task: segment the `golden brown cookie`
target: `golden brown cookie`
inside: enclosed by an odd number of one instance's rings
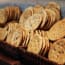
[[[35,5],[33,8],[33,12],[34,14],[38,13],[42,13],[43,8],[44,10],[43,6],[39,5]]]
[[[46,7],[47,8],[57,8],[55,9],[60,10],[60,5],[58,3],[54,2],[49,2]]]
[[[21,13],[21,11],[19,7],[13,7],[14,13],[15,11],[15,15],[14,19],[15,19],[19,20]]]
[[[23,27],[26,21],[29,17],[33,15],[33,7],[29,7],[27,8],[26,8],[22,14],[21,14],[19,22],[21,25]]]
[[[5,27],[6,31],[7,29],[8,34],[13,31],[17,29],[15,28],[20,25],[17,23],[15,22],[17,21],[13,21],[9,23],[7,23],[7,25]]]
[[[4,8],[8,15],[8,21],[13,20],[19,20],[21,13],[21,11],[19,7],[15,6],[9,6]]]
[[[63,19],[59,21],[53,25],[49,31],[47,31],[47,33],[49,40],[53,41],[61,38],[65,37],[65,19]]]
[[[7,14],[5,10],[4,9],[0,9],[0,24],[5,24],[7,21]]]
[[[44,45],[46,46],[42,47],[41,54],[43,56],[48,52],[49,48],[49,41],[47,35],[45,31],[41,31],[41,35],[43,40],[41,41],[43,41],[43,45]]]
[[[47,21],[47,14],[44,8],[42,7],[44,6],[38,5],[37,5],[33,7],[33,13],[36,14],[36,13],[39,14],[37,13],[41,14],[42,21],[40,25],[41,30]]]
[[[21,25],[15,22],[10,22],[5,28],[7,31],[7,37],[6,41],[7,43],[16,47],[20,46],[18,45],[22,46],[23,43],[27,36],[27,32],[21,27]]]
[[[45,30],[46,30],[50,29],[52,25],[56,22],[56,15],[54,11],[50,9],[45,9],[45,10],[47,14],[47,21],[44,27],[42,28]]]
[[[46,11],[44,10],[43,9],[41,15],[42,13],[42,24],[41,22],[40,27],[42,30],[44,26],[47,21],[48,16],[47,15]]]
[[[32,33],[30,37],[30,42],[29,40],[27,51],[30,52],[34,53],[35,54],[39,54],[40,51],[42,47],[42,37],[37,33]]]
[[[21,44],[23,45],[20,45],[20,47],[27,48],[28,47],[28,43],[30,38],[29,32],[26,31],[27,34],[25,34],[25,38],[23,40],[25,41]]]
[[[57,41],[53,43],[52,48],[51,46],[49,52],[48,56],[49,60],[51,60],[58,63],[59,64],[64,64],[65,62],[65,39],[61,39],[57,40]]]
[[[6,39],[7,33],[6,29],[2,28],[0,28],[0,40],[4,41]]]
[[[17,47],[19,46],[22,40],[22,31],[21,33],[17,31],[14,31],[10,33],[7,37],[6,42],[11,45]]]
[[[30,37],[28,43],[27,51],[30,52],[44,56],[47,52],[49,49],[49,41],[46,33],[44,32],[46,31],[34,30],[36,31],[31,31],[29,37]]]
[[[56,21],[60,20],[61,18],[61,14],[59,10],[58,12],[58,10],[54,8],[49,8],[52,10],[56,13]]]
[[[41,15],[42,14],[34,14],[28,18],[25,22],[23,27],[27,30],[29,31],[32,30],[36,30],[39,26],[42,20]]]

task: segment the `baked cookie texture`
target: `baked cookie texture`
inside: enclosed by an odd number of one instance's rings
[[[49,60],[51,60],[58,63],[59,64],[64,64],[65,62],[65,56],[64,58],[65,54],[65,38],[61,39],[60,39],[55,42],[52,44],[50,49],[49,52],[48,56]]]
[[[48,33],[48,38],[53,41],[61,38],[65,37],[65,19],[63,19],[54,24],[51,28],[47,33]]]
[[[30,32],[30,38],[28,43],[27,50],[29,52],[31,52],[35,54],[39,54],[43,56],[44,56],[49,49],[49,42],[48,38],[46,34],[46,32],[38,30],[34,31],[36,32]]]
[[[7,32],[5,28],[0,28],[0,42],[2,40],[3,42],[6,38],[7,34]]]

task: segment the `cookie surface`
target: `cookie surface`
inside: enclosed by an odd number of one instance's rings
[[[22,38],[22,33],[16,32],[11,32],[7,37],[6,42],[11,45],[17,47],[18,47],[21,42]]]
[[[65,39],[61,39],[52,44],[52,48],[51,46],[49,52],[48,56],[49,60],[51,60],[58,63],[59,64],[64,64],[65,62]]]
[[[41,35],[43,40],[42,39],[43,43],[43,46],[41,52],[42,57],[43,56],[48,52],[49,48],[49,40],[45,31],[41,31]],[[44,45],[45,45],[45,46],[44,47]]]
[[[6,39],[7,33],[6,29],[2,28],[0,28],[0,40],[4,41]]]
[[[33,15],[33,7],[30,7],[26,8],[22,14],[21,14],[19,22],[23,28],[23,25],[24,27],[25,22],[29,17]]]
[[[4,8],[7,13],[8,17],[8,21],[13,20],[19,20],[21,13],[21,11],[19,7],[15,6],[9,6]]]
[[[39,34],[35,33],[34,35],[33,32],[30,38],[30,42],[29,40],[27,51],[30,52],[34,53],[35,54],[39,54],[40,51],[42,47],[42,38]]]
[[[5,24],[7,21],[7,14],[5,10],[4,9],[0,9],[0,24]]]
[[[43,28],[45,30],[46,30],[50,29],[52,25],[56,22],[56,15],[54,11],[50,9],[45,9],[45,10],[47,14],[47,22]]]
[[[57,8],[55,9],[60,10],[60,5],[58,3],[54,2],[49,2],[46,7],[47,8]]]
[[[24,25],[24,27],[25,29],[31,31],[29,30],[34,30],[38,28],[42,20],[41,14],[34,14],[33,16],[29,17]]]
[[[51,29],[47,32],[49,40],[53,41],[61,38],[65,36],[65,19],[63,19],[59,21],[52,26]]]
[[[17,24],[16,21],[12,21],[6,25],[5,28],[7,30],[8,34],[15,30],[16,30],[17,26],[19,26],[18,22]]]
[[[33,13],[36,14],[36,13],[39,14],[37,13],[41,14],[42,19],[42,23],[40,25],[41,30],[47,21],[47,14],[44,8],[42,7],[44,6],[38,5],[37,5],[33,7]]]

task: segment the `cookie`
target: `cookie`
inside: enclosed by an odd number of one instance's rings
[[[65,19],[63,19],[59,21],[53,25],[49,31],[47,31],[47,33],[49,40],[53,41],[61,38],[65,37],[65,28],[64,30],[65,26]]]
[[[44,10],[43,6],[39,5],[35,5],[33,8],[33,12],[34,14],[38,13],[42,13],[43,8]]]
[[[20,33],[17,31],[13,32],[11,32],[7,37],[6,42],[11,45],[17,47],[18,47],[22,40],[22,32]]]
[[[44,26],[47,21],[48,16],[47,15],[46,11],[44,9],[41,14],[42,14],[42,23],[41,23],[40,27],[42,30]]]
[[[20,44],[20,47],[27,49],[29,40],[30,40],[30,37],[29,32],[25,31],[28,33],[25,35],[25,39],[23,39],[24,41],[21,46]]]
[[[23,27],[27,30],[29,31],[32,30],[36,30],[39,26],[40,25],[42,20],[41,15],[42,14],[34,14],[28,18],[27,21],[26,20]]]
[[[7,36],[7,32],[6,29],[2,28],[0,28],[0,40],[3,41],[5,40]]]
[[[21,13],[21,11],[19,7],[15,6],[9,6],[4,8],[8,15],[8,21],[13,20],[19,20]]]
[[[36,31],[31,31],[29,37],[30,37],[28,42],[27,51],[30,52],[40,55],[44,56],[48,51],[49,49],[49,41],[46,33],[44,32],[46,31],[34,30]],[[40,36],[40,40],[39,38]],[[38,40],[38,41],[37,42],[37,40]]]
[[[61,18],[61,11],[56,10],[58,9],[52,8],[48,8],[52,10],[56,13],[56,21],[60,20]]]
[[[23,25],[24,27],[25,22],[29,17],[33,15],[33,7],[30,7],[26,8],[22,14],[21,14],[19,22],[23,28]]]
[[[29,40],[27,51],[30,52],[34,53],[35,54],[39,54],[40,51],[42,46],[42,38],[39,34],[35,33],[34,35],[33,32],[30,38],[30,42]]]
[[[47,22],[43,28],[45,30],[49,30],[51,27],[56,21],[56,15],[54,11],[50,9],[45,9],[45,10],[47,14]]]
[[[49,2],[46,7],[47,8],[57,8],[55,9],[60,10],[60,5],[58,3],[54,2]]]
[[[47,35],[45,31],[41,31],[41,35],[43,39],[42,42],[43,40],[43,45],[44,45],[46,46],[42,47],[41,54],[43,56],[48,52],[49,48],[49,41]]]
[[[19,20],[20,16],[22,13],[22,12],[19,7],[13,7],[14,13],[15,11],[15,15],[14,19],[17,20],[15,19]]]
[[[58,63],[59,64],[64,64],[65,62],[65,39],[60,39],[58,40],[52,44],[52,48],[51,46],[49,52],[48,56],[49,60],[51,60]]]
[[[44,26],[43,28],[44,30],[48,30],[51,22],[52,22],[52,20],[51,16],[52,18],[51,13],[50,14],[48,10],[45,10],[47,14],[47,21]]]
[[[19,24],[15,22],[17,21],[10,21],[12,22],[8,23],[7,24],[5,27],[6,31],[7,29],[8,34],[13,31],[17,29],[16,28]]]
[[[38,5],[37,5],[33,7],[33,13],[36,14],[36,13],[39,14],[37,13],[41,14],[42,22],[40,25],[41,30],[42,29],[44,25],[47,21],[47,14],[44,8],[42,7],[44,6]]]
[[[4,9],[0,9],[0,24],[5,24],[7,21],[7,14],[5,10]]]
[[[23,43],[27,36],[27,32],[24,30],[25,29],[21,27],[21,25],[15,22],[10,22],[5,28],[7,31],[7,37],[6,41],[7,43],[16,47],[20,46],[18,45],[22,46]]]

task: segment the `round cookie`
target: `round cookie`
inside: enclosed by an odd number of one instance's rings
[[[26,21],[29,17],[33,15],[33,7],[30,7],[26,8],[22,14],[21,14],[19,22],[21,24],[22,28],[26,22]]]
[[[0,28],[0,40],[3,41],[5,40],[7,36],[7,32],[5,28]]]
[[[7,21],[7,14],[5,10],[4,9],[0,9],[0,24],[5,24]]]
[[[44,6],[39,5],[35,5],[37,6],[33,7],[33,13],[35,14],[39,14],[37,13],[41,14],[42,20],[41,24],[40,25],[41,30],[47,21],[47,14],[44,8],[42,7]]]
[[[33,16],[30,16],[25,22],[23,27],[27,30],[29,31],[34,30],[36,30],[39,26],[41,24],[42,20],[41,14],[33,14]]]
[[[16,28],[18,25],[19,24],[15,22],[17,21],[13,21],[9,23],[7,23],[7,25],[5,27],[6,31],[7,29],[8,34],[15,30],[16,30]]]
[[[13,20],[19,20],[21,12],[19,7],[15,6],[7,6],[9,7],[5,7],[4,9],[7,13],[8,17],[8,21]]]
[[[30,37],[30,39],[28,45],[27,51],[30,52],[34,53],[35,54],[39,54],[40,51],[42,47],[42,37],[37,33],[32,33]]]
[[[49,40],[53,41],[61,38],[65,37],[65,19],[63,19],[59,21],[52,26],[48,32],[47,30],[47,33]]]
[[[65,39],[61,39],[57,41],[52,44],[52,48],[51,46],[49,52],[48,56],[49,60],[51,60],[58,63],[59,64],[64,64],[65,62]]]
[[[46,7],[47,8],[57,8],[55,9],[60,10],[60,5],[58,3],[54,2],[49,2]]]
[[[8,30],[8,34],[6,40],[7,43],[13,46],[17,47],[22,46],[23,43],[27,35],[26,31],[18,24],[14,23],[12,24],[10,24],[10,26]],[[13,27],[14,25],[14,29]],[[11,28],[10,29],[10,27],[11,27]]]
[[[46,30],[50,29],[52,25],[56,22],[56,15],[54,11],[50,9],[45,9],[46,12],[48,17],[47,20],[47,22],[43,28],[45,30]]]

